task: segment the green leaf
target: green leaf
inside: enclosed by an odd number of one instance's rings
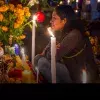
[[[26,3],[26,0],[21,0],[21,3],[24,4]]]

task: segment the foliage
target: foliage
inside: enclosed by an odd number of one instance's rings
[[[21,1],[23,4],[18,4],[16,5],[8,3],[6,5],[3,1],[1,2],[0,3],[1,7],[0,5],[0,42],[1,42],[5,45],[11,44],[16,41],[16,43],[18,43],[20,45],[24,42],[22,41],[25,37],[24,33],[23,33],[26,26],[27,25],[31,24],[31,22],[29,22],[29,19],[31,15],[30,10],[30,5],[23,5],[24,4],[26,3],[26,0],[21,0]],[[27,3],[29,4],[29,2]]]

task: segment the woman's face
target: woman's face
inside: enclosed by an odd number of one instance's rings
[[[62,20],[61,19],[57,14],[55,11],[52,13],[52,18],[50,22],[51,23],[51,27],[53,30],[54,31],[58,31],[63,29],[66,22],[66,18]]]

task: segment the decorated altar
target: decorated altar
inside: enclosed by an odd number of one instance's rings
[[[29,18],[33,17],[31,16],[32,14],[30,9],[34,4],[38,3],[37,0],[31,0],[27,3],[25,0],[21,0],[21,3],[17,4],[13,4],[9,2],[6,2],[3,0],[1,1],[0,2],[0,83],[38,83],[38,82],[40,83],[42,79],[42,77],[37,74],[28,58],[28,57],[25,53],[23,46],[22,48],[23,40],[26,36],[25,37],[24,30],[27,25],[30,25],[28,26],[32,27],[32,21],[33,20],[29,21]],[[36,78],[38,77],[39,79]]]

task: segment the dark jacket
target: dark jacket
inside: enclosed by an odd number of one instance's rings
[[[57,50],[56,58],[57,62],[60,62],[65,64],[69,71],[71,77],[74,83],[75,82],[82,82],[82,69],[85,69],[87,73],[87,82],[93,82],[96,78],[98,76],[98,72],[96,64],[94,61],[94,57],[92,51],[91,45],[89,41],[88,37],[83,37],[83,35],[77,30],[75,29],[73,30],[68,33],[66,33],[66,35],[60,43],[60,47]],[[46,56],[49,61],[51,57],[50,52],[50,43],[46,48],[45,52],[45,56]]]

